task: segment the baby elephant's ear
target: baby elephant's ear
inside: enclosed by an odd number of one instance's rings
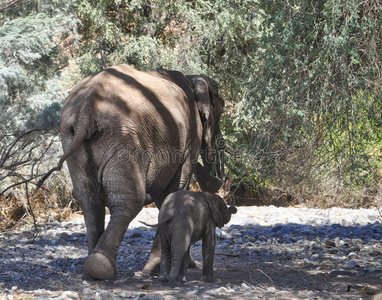
[[[224,212],[227,208],[225,202],[219,197],[211,193],[207,192],[204,193],[204,194],[208,204],[210,210],[210,214],[213,220],[219,228],[223,227],[225,223],[224,214]]]

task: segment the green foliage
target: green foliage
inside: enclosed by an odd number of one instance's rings
[[[101,1],[79,0],[77,10],[78,15],[82,21],[80,32],[83,37],[80,53],[80,64],[83,74],[87,74],[109,66],[121,63],[128,63],[144,70],[151,70],[161,67],[179,70],[189,74],[201,73],[208,74],[213,74],[223,81],[232,84],[232,79],[243,73],[247,66],[247,54],[250,48],[254,45],[258,32],[257,28],[258,24],[257,2],[252,0],[240,1],[227,1],[223,0],[213,1],[202,0],[196,1],[167,1],[163,0],[145,1],[117,1],[107,0]]]
[[[39,178],[50,165],[56,163],[56,156],[59,151],[55,129],[58,127],[62,101],[65,97],[66,91],[60,81],[61,72],[69,63],[68,58],[70,46],[76,43],[77,38],[76,27],[78,22],[71,9],[72,1],[55,0],[51,1],[14,1],[9,4],[0,18],[0,198],[3,193],[14,193],[20,184],[27,189],[28,183]]]
[[[34,0],[16,2],[5,10],[0,19],[0,132],[20,132],[29,127],[48,129],[57,127],[62,101],[66,94],[80,78],[98,70],[121,63],[129,63],[142,70],[161,68],[175,69],[188,74],[205,74],[216,78],[227,104],[222,121],[225,138],[237,153],[229,158],[227,176],[236,178],[252,187],[276,185],[302,191],[311,190],[322,194],[322,190],[347,187],[354,188],[376,185],[380,178],[382,142],[382,103],[381,98],[382,74],[381,35],[382,11],[378,1],[370,0],[293,0],[182,0],[178,1],[158,0],[70,0]]]
[[[63,44],[60,40],[65,38],[67,43],[75,42],[76,28],[77,22],[73,14],[68,14],[69,8],[67,1],[29,1],[29,11],[24,10],[25,6],[13,7],[1,21],[0,34],[0,132],[21,132],[27,128],[36,127],[44,129],[54,128],[58,126],[59,112],[58,104],[63,100],[65,93],[58,85],[60,70],[68,64],[68,55],[63,53]]]
[[[367,184],[374,185],[379,179],[378,170],[381,166],[376,150],[381,147],[381,123],[382,119],[381,82],[382,67],[381,52],[381,30],[382,11],[376,1],[321,0],[317,1],[276,1],[263,1],[261,6],[265,13],[259,46],[250,53],[252,59],[251,69],[242,80],[241,100],[237,106],[238,112],[235,125],[241,131],[236,139],[244,144],[255,171],[262,178],[286,186],[296,184],[309,185],[313,187],[326,182],[328,178],[342,185],[357,187]]]

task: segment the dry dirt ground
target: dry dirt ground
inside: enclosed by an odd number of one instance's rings
[[[289,300],[294,299],[382,299],[382,295],[376,295],[382,291],[382,279],[378,278],[359,277],[354,275],[330,276],[328,270],[318,270],[307,268],[291,267],[288,262],[284,267],[280,267],[280,261],[273,263],[269,259],[266,263],[259,261],[248,260],[247,257],[218,255],[215,258],[215,276],[217,281],[213,284],[200,281],[201,269],[189,269],[187,276],[188,282],[181,287],[171,289],[154,277],[144,275],[138,276],[131,273],[132,277],[119,275],[116,281],[110,282],[91,283],[93,290],[96,286],[102,290],[113,290],[117,295],[127,290],[140,294],[142,298],[147,297],[151,299],[194,299],[281,299]],[[193,251],[193,258],[201,260],[200,251]]]
[[[382,299],[381,295],[376,295],[381,289],[381,279],[377,278],[346,276],[331,277],[325,272],[289,267],[277,268],[270,263],[266,265],[260,262],[250,261],[242,257],[231,257],[217,256],[215,267],[216,282],[212,284],[200,281],[201,270],[193,269],[188,272],[187,281],[183,286],[171,289],[154,277],[134,275],[134,273],[120,274],[114,282],[109,281],[86,283],[82,282],[80,274],[73,274],[78,283],[63,286],[63,282],[57,282],[57,286],[49,293],[45,293],[38,290],[34,292],[15,291],[13,298],[8,297],[6,293],[0,293],[0,299],[61,299],[63,291],[72,291],[74,296],[68,296],[63,299],[113,299],[117,298],[136,299],[261,299],[283,299],[287,300],[294,299]],[[92,290],[88,295],[85,289]],[[113,293],[106,294],[105,290]]]
[[[331,254],[325,251],[325,255],[332,256],[330,260],[318,257],[318,264],[310,264],[299,259],[294,253],[301,252],[302,246],[297,243],[291,243],[278,255],[273,255],[263,258],[268,249],[266,244],[254,245],[254,251],[234,251],[222,253],[217,247],[214,265],[216,283],[207,283],[200,281],[202,269],[189,269],[187,276],[188,282],[180,287],[172,289],[155,277],[142,274],[141,271],[148,257],[151,246],[149,243],[141,243],[142,237],[138,237],[135,242],[129,237],[129,245],[122,254],[124,261],[118,264],[118,277],[113,281],[84,282],[81,278],[82,263],[86,255],[86,244],[82,241],[64,241],[59,244],[65,256],[60,254],[54,258],[55,253],[45,256],[48,247],[55,248],[56,244],[48,236],[39,244],[29,243],[26,234],[21,229],[0,233],[0,279],[5,277],[6,273],[11,275],[9,281],[0,281],[0,299],[148,299],[286,299],[382,299],[382,276],[362,276],[355,272],[347,272],[331,277],[330,272],[338,268],[335,261],[337,253]],[[9,251],[18,251],[29,247],[33,251],[39,251],[45,260],[36,268],[38,255],[32,256],[25,255],[11,259],[7,256]],[[201,262],[201,246],[192,248],[191,253],[195,260]],[[155,219],[153,215],[151,220],[144,219],[153,224]],[[60,262],[65,267],[57,268]],[[37,276],[43,276],[43,280],[38,279]],[[12,282],[16,277],[19,282]],[[293,253],[288,256],[286,252]]]

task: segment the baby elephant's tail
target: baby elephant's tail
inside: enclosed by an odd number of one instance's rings
[[[157,227],[161,224],[160,223],[154,224],[149,224],[143,221],[139,220],[139,222],[147,226],[152,227]]]
[[[158,227],[158,226],[167,222],[171,220],[172,216],[171,214],[163,214],[161,217],[160,215],[159,222],[155,224],[149,224],[143,221],[139,220],[139,222],[147,226],[152,227]]]

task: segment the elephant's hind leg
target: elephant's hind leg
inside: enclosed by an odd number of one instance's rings
[[[74,192],[76,199],[80,205],[83,212],[86,226],[88,243],[88,256],[96,246],[100,238],[104,232],[105,214],[105,202],[103,198],[103,194],[99,192],[100,190],[99,185],[98,187],[94,178],[89,179],[78,165],[69,160],[68,161],[68,166],[71,174]],[[96,279],[84,268],[83,279],[91,281]]]
[[[170,243],[167,238],[166,235],[167,229],[164,223],[157,229],[161,232],[161,241],[162,245],[161,250],[161,254],[160,271],[159,280],[166,282],[168,281],[169,274],[171,262],[171,258]]]
[[[189,257],[189,253],[191,238],[191,234],[182,230],[178,230],[177,232],[174,232],[171,241],[171,265],[169,277],[169,286],[174,287],[181,283],[186,282],[185,275],[188,267]]]
[[[85,221],[87,229],[88,237],[88,255],[90,255],[97,244],[104,231],[105,208],[104,205],[97,205],[90,208],[83,209]],[[90,281],[97,279],[101,278],[96,278],[87,271],[86,264],[83,274],[83,279]]]
[[[117,184],[114,180],[106,186],[107,196],[107,202],[110,212],[110,220],[105,230],[99,240],[96,246],[90,254],[85,263],[86,270],[94,277],[103,280],[110,280],[116,278],[116,258],[119,247],[130,222],[133,220],[142,208],[145,198],[145,193],[143,188],[139,188],[139,184],[119,181]]]
[[[112,209],[111,212],[110,221],[106,229],[99,240],[97,245],[91,253],[85,263],[86,270],[94,277],[103,280],[110,280],[115,278],[116,274],[116,258],[120,244],[128,227],[129,224],[138,213],[128,214],[124,213],[125,208],[119,208],[117,209]]]

